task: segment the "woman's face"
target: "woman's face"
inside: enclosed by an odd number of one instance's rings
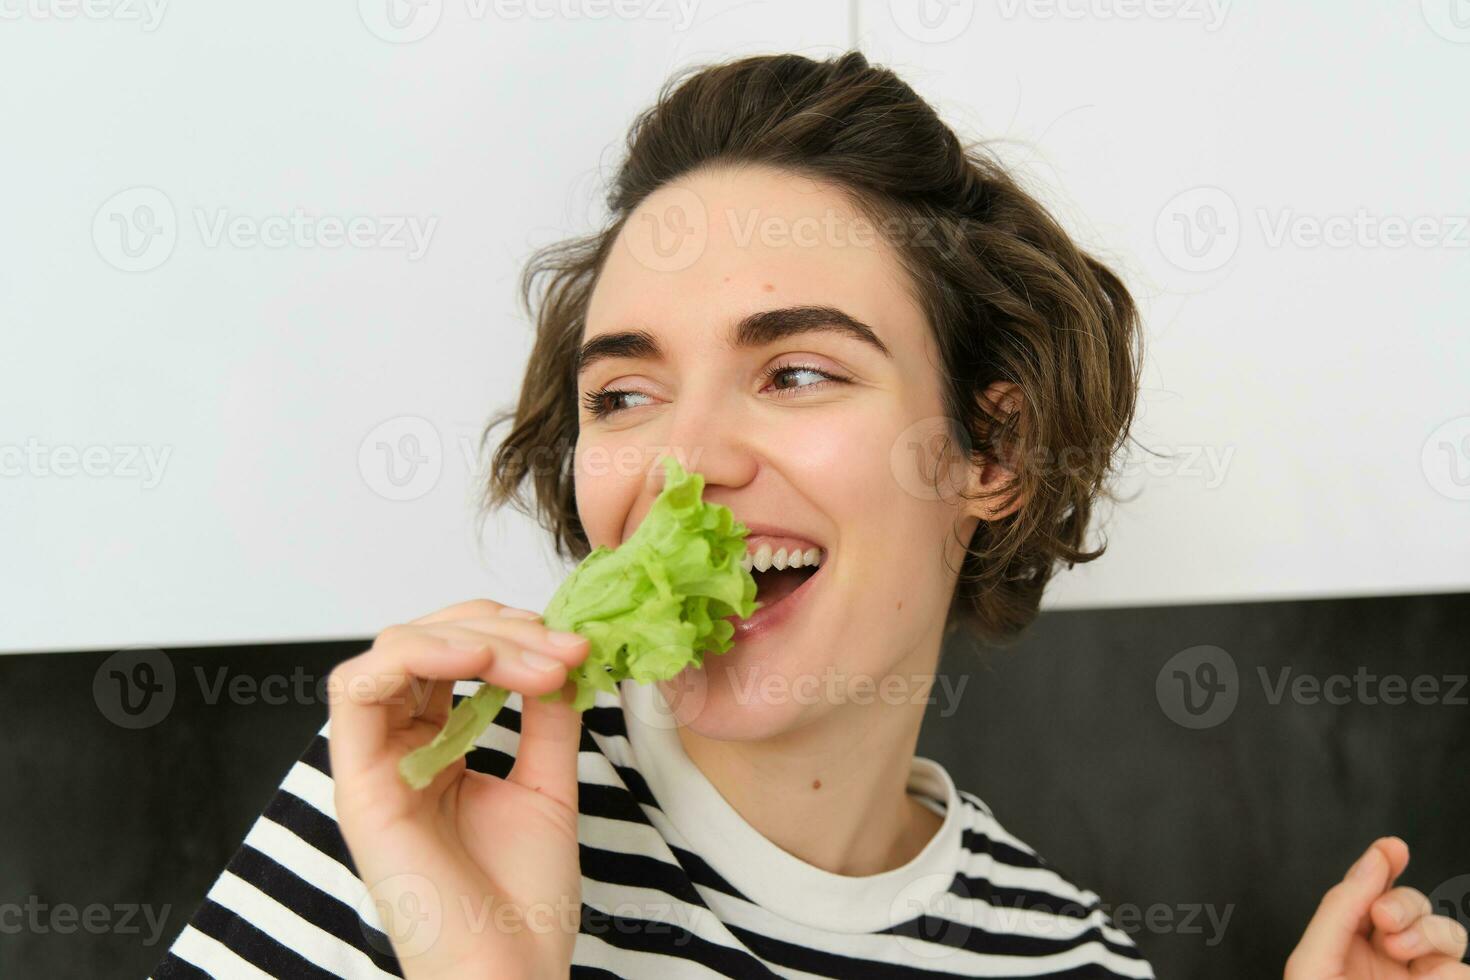
[[[867,704],[924,703],[963,549],[976,521],[952,495],[947,500],[926,489],[917,452],[943,416],[938,353],[927,322],[905,288],[907,272],[840,193],[826,185],[764,167],[697,175],[652,194],[626,224],[591,295],[583,344],[604,339],[604,355],[586,362],[577,379],[581,403],[575,474],[578,513],[592,545],[617,546],[637,528],[660,490],[664,451],[705,476],[705,500],[725,505],[747,526],[773,525],[822,549],[822,566],[782,622],[753,636],[737,634],[733,649],[663,685],[680,721],[707,738],[765,739],[840,711],[859,717]],[[607,349],[605,340],[624,331],[645,336]]]

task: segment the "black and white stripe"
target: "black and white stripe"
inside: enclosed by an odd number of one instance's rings
[[[583,899],[572,977],[943,977],[1152,978],[1153,972],[1126,934],[1112,926],[1096,894],[1078,887],[1000,826],[982,800],[960,790],[960,857],[942,907],[872,931],[829,931],[779,916],[741,893],[673,827],[634,761],[621,698],[600,692],[595,706],[584,713],[579,764],[579,828]],[[402,974],[336,825],[325,726],[307,748],[153,975],[158,980],[185,977],[394,977]],[[514,693],[468,758],[470,768],[501,777],[508,772],[519,742],[520,700]],[[478,686],[465,681],[456,687],[457,698]],[[940,814],[944,801],[929,801]]]

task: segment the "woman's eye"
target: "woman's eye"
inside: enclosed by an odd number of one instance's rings
[[[768,371],[766,377],[774,385],[778,392],[795,391],[819,387],[828,382],[840,383],[846,379],[815,367],[787,364],[775,366]],[[806,384],[799,381],[786,383],[781,380],[788,378],[817,379]]]
[[[583,399],[584,406],[592,417],[601,418],[632,406],[619,402],[625,398],[650,397],[643,393],[634,391],[603,388],[588,392]]]

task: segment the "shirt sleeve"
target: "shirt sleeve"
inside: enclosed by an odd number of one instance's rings
[[[199,907],[151,975],[158,980],[207,976],[237,978],[270,976],[371,978],[402,977],[402,972],[365,884],[360,880],[337,823],[328,754],[328,725],[324,725],[295,763]]]

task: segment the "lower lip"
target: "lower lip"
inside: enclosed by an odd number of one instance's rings
[[[814,583],[820,579],[827,565],[826,561],[796,589],[774,604],[763,605],[748,619],[729,618],[734,623],[736,640],[749,640],[770,632],[789,620],[811,590]]]

